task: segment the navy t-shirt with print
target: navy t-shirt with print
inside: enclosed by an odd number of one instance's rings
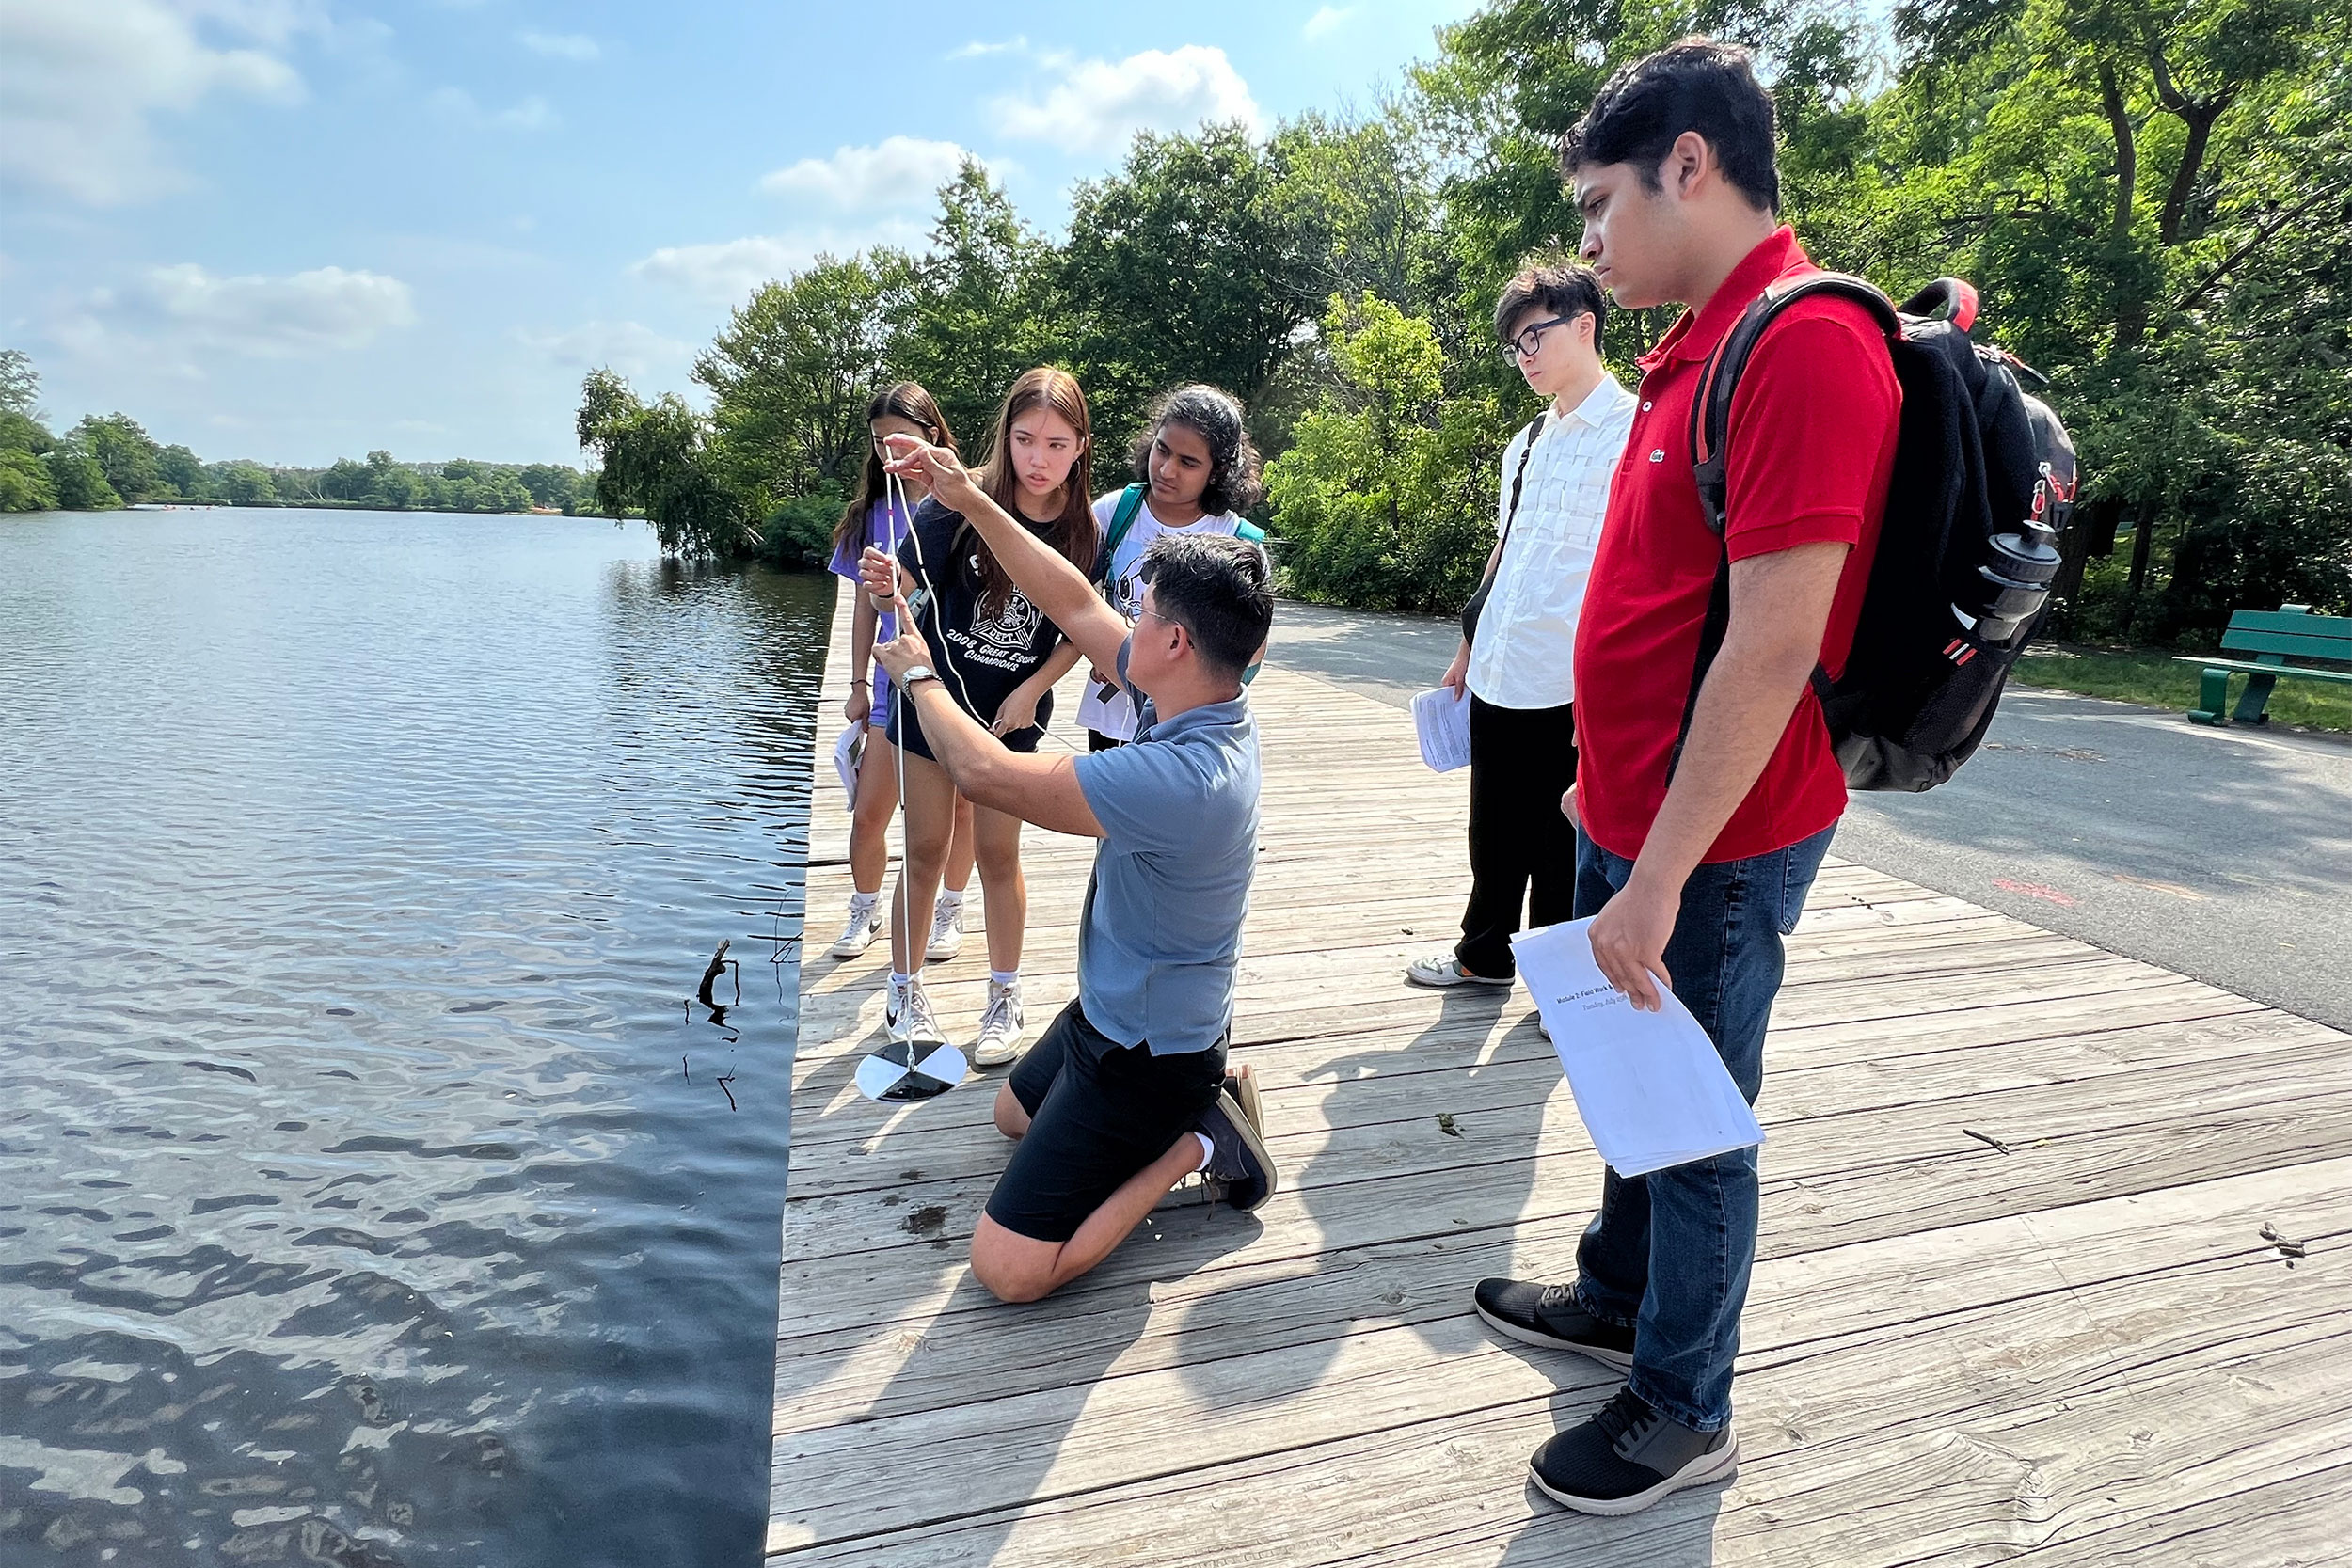
[[[909,536],[897,554],[918,590],[910,599],[917,627],[940,669],[943,684],[956,704],[984,727],[992,724],[1005,699],[1041,666],[1062,640],[1060,630],[1010,584],[994,606],[982,605],[978,559],[981,538],[961,517],[934,499],[926,499],[916,510]],[[1038,704],[1036,725],[1002,737],[1011,750],[1033,752],[1051,716],[1051,691]],[[915,719],[907,736],[900,734],[900,712],[894,709],[888,738],[918,755],[931,756]]]

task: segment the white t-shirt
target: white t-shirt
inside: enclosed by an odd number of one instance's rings
[[[1152,515],[1147,494],[1103,575],[1106,599],[1132,626],[1140,614],[1143,586],[1136,574],[1151,544],[1164,533],[1234,535],[1242,520],[1230,514],[1206,515],[1183,528],[1168,528]],[[1136,705],[1129,694],[1113,687],[1106,692],[1102,684],[1089,677],[1077,709],[1077,721],[1088,729],[1120,741],[1132,739],[1137,726]],[[1114,490],[1098,499],[1091,509],[1103,537],[1107,541],[1123,490]]]

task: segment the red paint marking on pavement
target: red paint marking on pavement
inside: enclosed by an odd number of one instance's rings
[[[2063,907],[2074,907],[2077,901],[2072,896],[2057,889],[2036,883],[2021,881],[2005,877],[1994,879],[1994,886],[2001,890],[2049,902]]]

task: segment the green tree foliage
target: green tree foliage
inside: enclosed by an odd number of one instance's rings
[[[151,499],[163,487],[158,461],[162,449],[133,418],[119,412],[106,416],[87,416],[73,428],[68,438],[83,447],[99,464],[114,492],[126,503]]]
[[[56,488],[47,465],[39,459],[53,450],[56,441],[39,418],[39,376],[28,356],[17,349],[0,350],[0,511],[20,512],[52,509],[57,505]]]
[[[39,456],[29,451],[0,449],[0,513],[21,513],[55,509],[57,504],[56,489],[48,467]]]
[[[515,476],[534,506],[561,510],[570,507],[579,499],[582,485],[582,477],[579,471],[564,466],[543,464],[524,466]]]
[[[1321,326],[1338,372],[1328,402],[1297,421],[1295,445],[1267,467],[1267,488],[1288,545],[1284,561],[1293,587],[1308,596],[1377,608],[1452,610],[1474,587],[1493,530],[1494,409],[1480,398],[1443,396],[1444,355],[1431,325],[1366,291],[1352,302],[1336,295]]]
[[[0,349],[0,413],[18,415],[29,419],[37,418],[40,380],[38,372],[27,355],[18,349]]]
[[[847,502],[848,489],[831,482],[778,504],[760,526],[756,554],[763,562],[787,570],[816,570],[827,566],[833,551],[832,534]]]
[[[33,417],[10,410],[0,410],[0,451],[31,452],[37,455],[48,451],[55,444],[55,436]]]
[[[1087,389],[1099,437],[1116,449],[1139,423],[1148,399],[1173,383],[1200,380],[1224,387],[1248,402],[1255,400],[1290,351],[1295,332],[1320,313],[1325,299],[1298,202],[1284,199],[1282,148],[1259,145],[1239,126],[1223,126],[1192,136],[1137,134],[1119,173],[1074,187],[1070,232],[1057,274],[1074,364]]]
[[[563,505],[576,499],[584,481],[575,469],[550,465],[514,466],[461,458],[440,463],[402,463],[381,449],[368,453],[365,463],[342,458],[324,469],[282,467],[271,471],[278,499],[294,504],[332,503],[385,510],[421,510],[468,513],[520,513],[538,505]],[[214,465],[207,472],[205,495],[232,499],[217,479],[225,466]]]
[[[1979,331],[2047,372],[2089,476],[2068,550],[2061,625],[2085,635],[2209,640],[2233,608],[2288,600],[2352,610],[2352,0],[1904,0],[1882,35],[1839,0],[1487,0],[1369,115],[1299,117],[1261,140],[1235,126],[1136,138],[1115,172],[1073,188],[1068,237],[1041,238],[977,164],[946,185],[925,254],[823,262],[755,295],[705,358],[713,415],[629,402],[618,427],[644,433],[677,492],[761,525],[770,560],[811,560],[857,445],[853,404],[898,374],[924,381],[975,447],[1008,382],[1032,363],[1065,363],[1089,393],[1106,472],[1150,395],[1182,380],[1215,380],[1245,397],[1270,470],[1271,522],[1295,590],[1357,602],[1453,609],[1491,546],[1497,454],[1534,400],[1490,346],[1494,293],[1528,255],[1574,245],[1580,224],[1561,187],[1555,147],[1613,69],[1686,33],[1707,32],[1750,45],[1779,105],[1784,212],[1822,263],[1867,274],[1899,294],[1944,273],[1976,281],[1985,303]],[[1618,312],[1606,340],[1613,367],[1627,380],[1673,311]],[[600,483],[651,515],[651,496],[609,467]]]
[[[663,553],[677,557],[738,561],[752,552],[757,542],[743,495],[732,486],[727,465],[714,459],[707,424],[675,395],[667,394],[649,404],[639,398],[625,379],[607,369],[587,375],[576,425],[580,444],[600,457],[594,500],[598,511],[616,519],[640,514],[652,525]]]
[[[270,469],[252,460],[233,460],[213,466],[206,471],[206,494],[240,506],[274,503],[278,498],[276,483]]]
[[[155,458],[156,469],[164,488],[169,493],[184,497],[197,495],[202,480],[203,464],[191,449],[181,443],[160,448]]]
[[[940,191],[941,212],[930,233],[930,250],[914,268],[914,288],[898,301],[901,313],[887,351],[888,378],[915,379],[931,391],[970,458],[979,461],[1002,393],[1020,373],[1036,365],[1068,358],[1068,339],[1052,295],[1054,249],[1019,217],[1002,189],[976,161],[966,160],[956,179]]]
[[[119,508],[124,502],[113,488],[98,460],[85,448],[70,439],[55,446],[44,457],[58,507],[71,510],[100,510]]]
[[[696,361],[693,376],[712,393],[710,451],[731,488],[755,515],[765,512],[771,498],[799,494],[822,483],[839,483],[863,457],[866,442],[864,410],[883,372],[897,301],[912,287],[912,268],[904,257],[885,250],[842,260],[826,257],[788,279],[760,287]]]
[[[248,460],[206,464],[185,445],[161,446],[127,413],[86,417],[59,443],[36,417],[39,376],[21,351],[0,350],[0,510],[112,507],[154,498],[249,505],[320,505],[484,513],[525,512],[537,505],[562,508],[576,504],[588,483],[576,469],[557,465],[504,465],[460,459],[436,464],[401,464],[388,451],[372,451],[364,463],[342,458],[325,469],[266,466]]]

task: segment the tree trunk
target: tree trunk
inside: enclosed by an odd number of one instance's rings
[[[2235,97],[2236,87],[2225,87],[2201,103],[2180,91],[2161,50],[2151,53],[2150,65],[2160,106],[2182,120],[2188,132],[2183,153],[2174,174],[2160,218],[2159,232],[2160,243],[2169,248],[2179,242],[2186,210],[2201,172],[2213,127]]]
[[[2110,230],[2119,241],[2129,236],[2136,196],[2137,165],[2136,136],[2112,62],[2102,62],[2098,71],[2103,106],[2108,119],[2116,149],[2116,192]]]
[[[2136,198],[2137,165],[2136,135],[2113,63],[2103,60],[2098,68],[2102,103],[2109,123],[2116,148],[2116,190],[2110,228],[2110,253],[2120,263],[2128,248]],[[2136,286],[2118,290],[2116,346],[2125,349],[2135,349],[2146,332],[2148,307],[2140,290]]]
[[[2201,172],[2213,127],[2226,103],[2190,105],[2179,115],[2187,127],[2187,138],[2159,219],[2159,240],[2167,248],[2179,243],[2187,207]]]
[[[2131,638],[2137,603],[2142,592],[2149,568],[2154,525],[2155,503],[2152,500],[2143,500],[2136,510],[2134,540],[2120,623],[2120,637],[2127,642]]]
[[[2089,560],[2093,555],[2104,557],[2112,553],[2122,504],[2121,498],[2108,497],[2075,512],[2058,541],[2062,562],[2051,584],[2050,599],[2059,607],[2053,620],[2071,636],[2080,632],[2078,600]]]

